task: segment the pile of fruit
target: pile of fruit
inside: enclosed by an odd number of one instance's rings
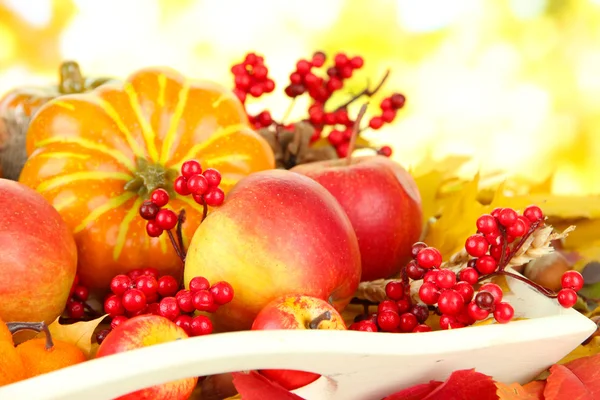
[[[347,108],[358,99],[380,90],[387,76],[373,89],[368,88],[341,105],[330,108],[331,99],[364,63],[363,58],[336,54],[328,68],[326,54],[317,51],[310,59],[299,60],[284,93],[293,99],[306,93],[311,100],[307,118],[290,125],[276,122],[267,110],[250,116],[244,103],[276,89],[262,57],[251,53],[232,68],[235,84],[233,91],[210,82],[190,81],[173,70],[150,68],[136,72],[123,82],[112,82],[40,99],[32,95],[21,99],[31,119],[24,134],[26,161],[17,180],[0,179],[0,277],[0,318],[9,324],[0,323],[0,386],[96,357],[101,357],[148,345],[143,336],[152,331],[152,344],[227,331],[279,329],[332,329],[407,334],[468,327],[483,322],[508,323],[515,317],[512,305],[502,300],[505,289],[497,279],[508,276],[525,282],[567,308],[574,305],[584,280],[576,270],[564,273],[558,294],[514,272],[515,261],[532,238],[548,227],[542,210],[533,204],[520,212],[501,207],[479,217],[461,255],[444,255],[421,241],[424,226],[420,193],[411,175],[390,157],[390,147],[374,147],[358,136],[366,129],[376,129],[393,121],[406,100],[400,92],[387,96],[363,128],[366,106],[352,119]],[[47,325],[80,323],[105,318],[94,333],[91,354],[84,354],[75,345],[52,339]],[[141,390],[131,398],[189,399],[200,378],[191,378]],[[315,381],[320,375],[298,371],[268,370],[259,373],[290,391]],[[299,136],[302,124],[311,128],[307,142],[289,142],[286,148],[274,147],[268,139]],[[329,146],[314,162],[300,162],[299,148],[306,153]],[[375,155],[352,157],[354,148],[373,147]],[[16,332],[23,328],[45,331],[46,339]],[[277,163],[277,151],[285,151],[287,169]],[[364,313],[349,313],[349,304],[362,304]],[[366,293],[380,285],[379,296]],[[14,109],[15,95],[8,96]]]

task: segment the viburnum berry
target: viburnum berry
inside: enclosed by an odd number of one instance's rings
[[[195,160],[190,160],[186,161],[182,164],[181,169],[182,176],[188,179],[193,176],[198,175],[202,173],[202,168],[199,162]]]
[[[492,256],[488,255],[484,255],[477,259],[476,264],[476,268],[479,273],[483,275],[491,274],[497,269],[498,265],[497,261]]]
[[[564,273],[561,278],[561,285],[563,289],[571,289],[577,292],[583,288],[584,284],[584,279],[581,273],[575,270],[571,270]]]
[[[375,130],[376,130],[380,129],[383,125],[384,123],[383,118],[376,116],[377,117],[372,117],[369,122],[369,127]]]
[[[486,309],[483,309],[478,306],[476,302],[472,301],[467,306],[467,310],[469,315],[472,319],[476,321],[480,321],[486,319],[489,315],[490,311]]]
[[[514,210],[510,208],[503,208],[499,213],[497,218],[501,225],[505,227],[509,227],[513,225],[518,219],[518,215],[515,210]]]
[[[85,309],[83,303],[75,301],[72,301],[67,304],[67,312],[71,318],[76,319],[80,319],[84,316],[85,312]]]
[[[384,331],[388,332],[392,332],[396,330],[399,326],[400,322],[400,316],[395,312],[389,311],[385,311],[385,312],[377,314],[377,323],[380,328]]]
[[[120,325],[128,320],[129,318],[123,315],[118,315],[112,318],[110,326],[111,326],[111,329],[115,329]]]
[[[147,308],[145,311],[146,314],[156,315],[160,315],[159,310],[160,310],[160,306],[159,303],[154,302],[149,304],[148,304]]]
[[[131,279],[129,276],[122,274],[114,276],[110,283],[110,288],[112,292],[116,295],[122,295],[129,287],[131,283]]]
[[[422,279],[427,271],[419,266],[416,260],[411,260],[406,266],[406,272],[409,278],[413,279],[414,280]]]
[[[499,285],[490,282],[485,284],[480,287],[480,292],[488,292],[493,296],[495,305],[496,304],[503,300],[503,293],[502,289]]]
[[[73,295],[74,297],[82,301],[87,301],[89,296],[89,289],[84,286],[78,285],[74,288]]]
[[[437,275],[439,271],[438,269],[430,269],[432,270],[427,270],[423,278],[423,282],[428,283],[432,283],[437,286]]]
[[[450,289],[441,291],[439,296],[437,304],[439,309],[443,314],[452,315],[457,315],[461,311],[463,307],[465,302],[461,295],[457,291]]]
[[[431,332],[432,330],[433,329],[429,326],[424,324],[419,324],[421,325],[418,325],[411,331],[415,333],[427,332]]]
[[[156,221],[152,220],[147,222],[146,227],[146,231],[149,237],[158,237],[162,235],[163,231],[163,230]]]
[[[165,297],[160,300],[159,307],[159,315],[160,315],[170,320],[174,320],[178,316],[180,315],[180,311],[177,300],[173,297]]]
[[[392,300],[397,301],[403,298],[404,296],[404,285],[399,281],[389,281],[391,282],[387,283],[385,288],[386,294],[387,297]]]
[[[523,212],[523,216],[527,218],[530,222],[536,222],[542,220],[544,217],[542,210],[537,206],[532,205],[525,208]]]
[[[169,200],[169,195],[167,191],[161,188],[157,188],[159,189],[155,189],[151,194],[151,198],[150,196],[151,201],[159,207],[163,207],[168,204]]]
[[[143,275],[136,279],[135,284],[137,289],[142,291],[146,297],[147,301],[150,303],[156,301],[158,297],[157,293],[158,291],[158,283],[154,276],[147,275]]]
[[[166,209],[161,209],[157,214],[155,220],[160,229],[164,230],[168,230],[173,229],[177,225],[178,219],[177,215],[172,210]]]
[[[396,303],[398,307],[398,313],[400,314],[409,311],[412,305],[411,300],[410,302],[409,298],[404,298],[402,299],[397,301]]]
[[[188,185],[187,178],[183,176],[180,176],[175,179],[174,184],[174,189],[177,194],[184,196],[191,194],[191,193],[187,185],[187,183]]]
[[[104,305],[104,310],[109,316],[114,317],[125,314],[125,310],[120,297],[116,295],[111,295],[105,300]]]
[[[454,285],[453,289],[459,293],[464,300],[465,304],[471,301],[474,295],[474,290],[473,285],[469,283],[464,281],[461,281],[456,283],[456,285]]]
[[[110,329],[105,329],[96,333],[96,341],[98,345],[102,344],[102,343],[111,331]]]
[[[219,185],[221,181],[222,178],[220,172],[215,169],[211,168],[207,168],[203,173],[203,175],[206,179],[210,187],[215,187]]]
[[[199,315],[192,318],[190,322],[190,332],[192,336],[201,336],[206,335],[212,333],[213,329],[213,325],[209,318],[203,315]]]
[[[183,290],[178,291],[175,297],[177,301],[179,308],[184,312],[192,312],[196,310],[196,307],[194,306],[193,297],[192,293],[188,290],[183,289]]]
[[[494,313],[494,317],[498,323],[507,323],[511,321],[514,315],[514,310],[512,306],[508,303],[504,302],[500,302],[495,305],[493,315]]]
[[[215,303],[219,305],[223,305],[228,303],[232,301],[234,294],[233,288],[228,282],[222,281],[211,286],[210,291],[213,297]]]
[[[443,270],[438,271],[436,278],[436,283],[439,288],[445,289],[449,289],[453,287],[456,283],[456,276],[454,272],[450,270],[446,269],[441,269]]]
[[[147,200],[142,203],[142,204],[139,209],[139,213],[142,218],[146,220],[153,220],[156,216],[159,211],[160,211],[160,207],[151,201]]]
[[[438,289],[434,283],[424,282],[419,289],[419,296],[422,301],[426,304],[431,305],[436,304],[439,298],[440,294]]]
[[[568,288],[563,288],[558,292],[557,297],[559,304],[565,308],[569,308],[574,306],[577,302],[578,297],[576,292],[572,289]]]
[[[416,304],[411,307],[409,312],[413,314],[417,319],[418,322],[422,324],[423,323],[428,319],[429,315],[429,310],[426,304]]]
[[[372,321],[368,320],[364,320],[362,321],[356,322],[352,324],[349,328],[351,330],[361,331],[366,332],[378,332],[378,328],[376,323]]]
[[[129,289],[122,295],[122,304],[124,309],[132,313],[134,313],[143,310],[147,305],[146,296],[141,290],[137,289]]]
[[[217,206],[221,205],[224,201],[225,197],[224,193],[220,188],[216,187],[210,187],[204,196],[204,199],[209,206]]]
[[[190,329],[192,318],[191,316],[183,314],[176,317],[173,321],[176,325],[180,327],[189,335],[191,334],[191,329]]]
[[[459,280],[462,281],[466,282],[472,285],[476,284],[479,278],[479,274],[475,268],[471,267],[466,267],[459,272]]]
[[[418,325],[418,321],[415,315],[411,313],[407,312],[400,315],[399,328],[402,332],[410,332]]]
[[[169,275],[166,275],[159,278],[158,283],[158,290],[159,295],[163,297],[167,297],[174,296],[177,292],[179,290],[179,286],[175,278]]]
[[[487,241],[483,236],[479,235],[473,235],[466,239],[465,245],[465,249],[470,256],[475,257],[479,257],[484,256],[487,252],[489,247],[489,243]]]
[[[426,243],[422,242],[417,242],[413,244],[411,248],[411,255],[413,259],[416,259],[419,252],[423,249],[427,247],[428,247]]]
[[[208,191],[209,185],[207,179],[203,175],[197,174],[199,175],[194,175],[188,178],[187,183],[188,190],[193,194],[198,195],[203,195]]]
[[[387,311],[398,313],[399,309],[399,308],[396,302],[392,300],[384,300],[379,303],[377,312],[380,314]]]
[[[389,146],[382,146],[382,147],[378,149],[377,153],[386,157],[390,157],[392,154],[392,148]]]
[[[488,214],[484,214],[477,219],[476,225],[478,231],[485,235],[494,233],[498,232],[498,227],[496,218],[493,216]]]
[[[440,318],[439,322],[441,330],[456,329],[464,327],[464,324],[461,323],[457,321],[456,317],[449,315],[443,314]]]
[[[210,311],[215,307],[215,302],[212,294],[207,290],[199,290],[192,293],[192,303],[195,309],[199,311]]]
[[[426,247],[428,248],[421,249],[417,255],[416,259],[420,267],[427,269],[434,268],[439,268],[442,262],[442,257],[439,251],[435,248],[431,247]]]
[[[210,284],[208,280],[206,278],[202,277],[195,277],[190,280],[189,287],[190,291],[193,292],[201,290],[207,290],[210,288]]]
[[[483,291],[481,291],[475,295],[475,302],[478,307],[483,310],[488,310],[488,311],[493,309],[495,303],[495,299],[493,295],[489,292]]]

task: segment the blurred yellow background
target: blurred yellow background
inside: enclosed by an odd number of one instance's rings
[[[277,84],[275,93],[253,101],[271,110],[274,116],[281,118],[290,103],[282,91],[296,61],[320,49],[330,54],[340,51],[365,57],[364,72],[352,79],[351,92],[363,89],[368,76],[375,83],[388,67],[393,73],[376,101],[395,90],[405,94],[408,101],[395,123],[377,132],[369,132],[367,137],[378,143],[393,145],[395,159],[407,166],[419,163],[427,156],[439,159],[452,153],[473,156],[465,175],[480,168],[484,173],[498,170],[531,181],[543,181],[553,174],[553,192],[559,194],[600,194],[600,60],[600,0],[306,0],[300,1],[256,0],[251,2],[242,0],[0,0],[0,94],[16,86],[56,83],[58,63],[67,58],[78,61],[86,75],[125,77],[138,68],[153,65],[168,65],[192,77],[213,80],[233,88],[230,66],[241,60],[247,51],[262,53]],[[298,103],[291,116],[303,117],[307,106]]]

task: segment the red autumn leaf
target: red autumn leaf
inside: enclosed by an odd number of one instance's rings
[[[233,383],[238,392],[243,400],[262,400],[266,399],[289,400],[306,400],[301,397],[289,391],[276,383],[269,380],[265,377],[255,371],[250,371],[249,373],[239,372],[233,372]]]
[[[453,372],[447,380],[428,395],[422,400],[470,400],[474,399],[483,400],[499,400],[496,393],[497,389],[495,383],[490,376],[472,370],[462,370]]]
[[[443,382],[437,381],[430,381],[429,383],[421,384],[417,385],[404,389],[389,396],[383,400],[421,400],[423,399],[439,386],[443,384]]]
[[[544,392],[546,384],[546,381],[543,381],[535,380],[524,385],[523,387],[526,391],[528,393],[538,400],[545,400],[544,397]]]
[[[555,364],[550,369],[550,374],[547,379],[547,382],[544,391],[544,396],[545,400],[562,400],[566,399],[573,400],[594,400],[592,393],[587,389],[585,385],[578,376],[573,373],[570,369],[563,365]]]
[[[500,400],[538,400],[539,398],[527,392],[527,391],[524,387],[517,383],[513,383],[509,385],[500,382],[496,382],[497,390],[497,394]]]
[[[583,357],[575,360],[563,365],[566,367],[574,374],[575,374],[584,385],[594,399],[600,398],[600,354],[598,355]]]

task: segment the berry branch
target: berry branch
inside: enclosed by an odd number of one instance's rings
[[[401,278],[361,283],[354,303],[378,305],[377,312],[369,315],[368,310],[352,324],[351,329],[371,331],[404,332],[426,331],[432,328],[425,323],[430,315],[438,315],[441,329],[454,329],[468,326],[492,316],[499,323],[507,323],[514,318],[514,310],[510,304],[503,301],[503,289],[489,280],[496,276],[508,276],[528,284],[546,297],[555,298],[562,307],[569,308],[574,306],[584,282],[581,274],[573,269],[564,273],[561,280],[562,289],[557,293],[507,269],[511,266],[519,265],[532,259],[527,256],[532,244],[539,240],[544,243],[538,244],[535,255],[541,256],[549,253],[552,240],[558,238],[559,234],[551,234],[552,228],[544,225],[544,215],[538,206],[528,206],[521,215],[509,208],[499,208],[478,218],[476,224],[478,232],[466,239],[464,250],[451,257],[449,262],[442,263],[442,256],[438,250],[422,242],[415,243],[412,248],[412,260],[402,269]],[[414,301],[427,308],[427,315],[419,319],[410,316]],[[560,235],[566,235],[568,229]]]
[[[371,88],[369,84],[361,91],[331,111],[326,110],[333,96],[342,90],[349,79],[365,65],[361,56],[348,57],[344,52],[335,54],[330,65],[326,65],[327,57],[325,53],[318,51],[309,59],[301,59],[297,61],[295,70],[289,75],[289,83],[284,90],[291,102],[281,122],[277,122],[268,110],[264,110],[254,116],[247,111],[249,120],[253,127],[266,137],[276,154],[285,154],[286,150],[280,139],[282,132],[296,132],[300,123],[309,124],[311,135],[305,149],[300,149],[300,153],[308,153],[307,157],[299,157],[296,151],[293,155],[294,163],[284,159],[278,162],[278,167],[288,169],[299,163],[336,158],[346,157],[357,145],[351,145],[354,121],[349,118],[348,107],[363,96],[371,97],[380,91],[390,76],[390,70],[386,71],[383,77],[375,87]],[[249,52],[241,62],[232,66],[231,71],[234,76],[234,93],[245,106],[250,97],[258,98],[275,90],[274,82],[268,75],[269,70],[264,63],[264,57]],[[371,116],[367,127],[374,130],[380,129],[384,124],[393,122],[399,109],[404,108],[405,96],[399,93],[394,93],[381,101],[381,114]],[[297,98],[307,94],[311,99],[307,117],[292,123],[287,124],[287,118]],[[393,153],[389,145],[376,148],[363,139],[361,148],[372,148],[379,154],[389,157]],[[330,147],[333,151],[322,151],[322,147]]]

